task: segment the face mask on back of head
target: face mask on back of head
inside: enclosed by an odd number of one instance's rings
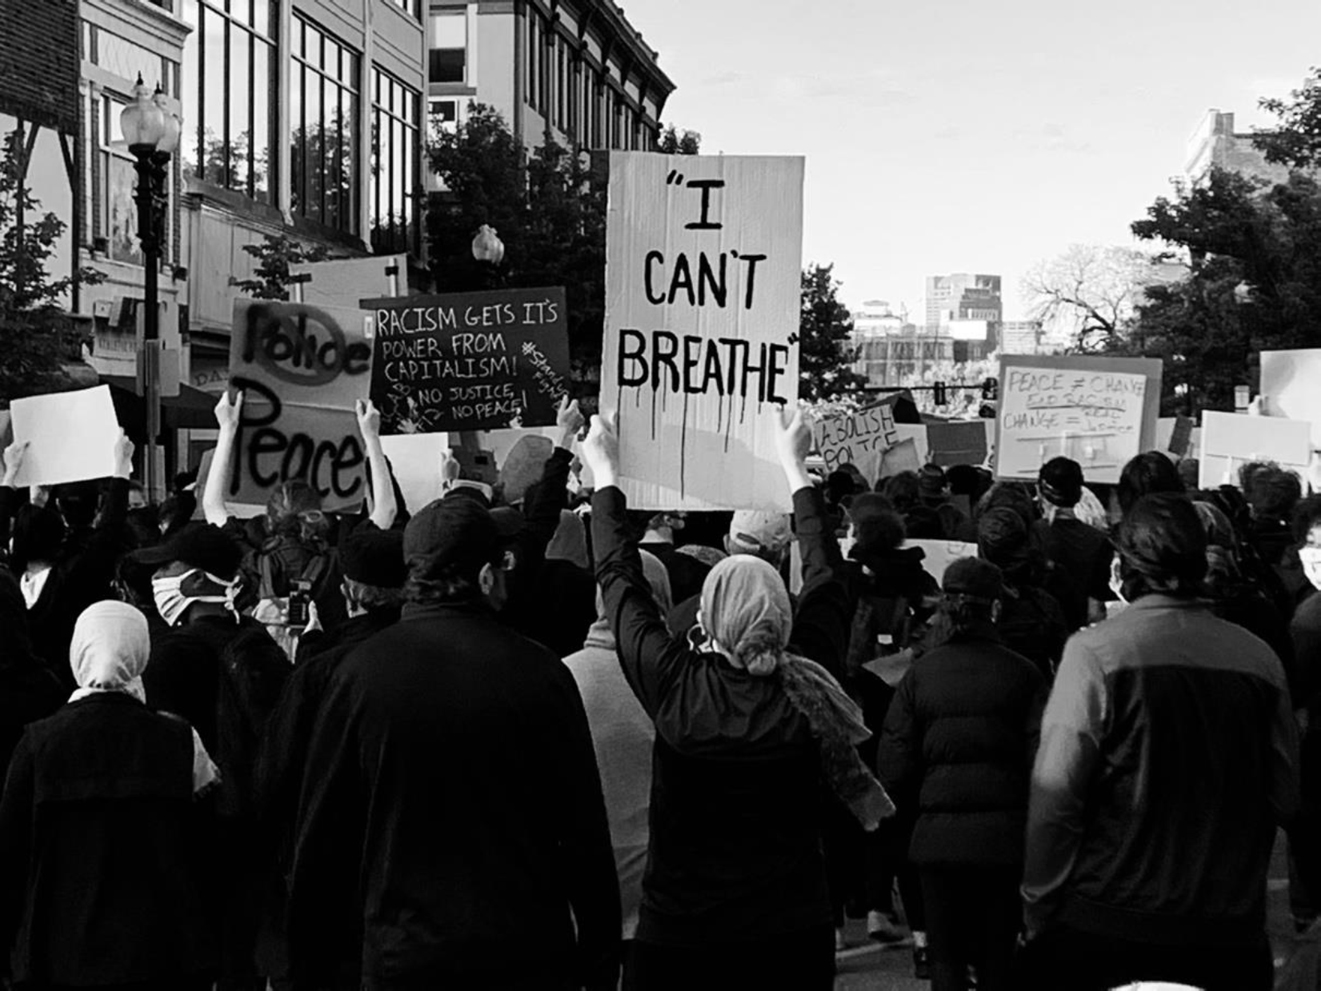
[[[1305,546],[1299,549],[1299,558],[1305,575],[1314,588],[1321,590],[1321,547]]]
[[[178,625],[188,607],[195,603],[223,604],[238,618],[234,603],[238,588],[238,578],[227,581],[205,572],[201,572],[210,581],[226,589],[223,595],[188,596],[183,593],[181,586],[187,578],[201,571],[201,569],[194,569],[176,576],[152,579],[153,595],[157,610],[167,625],[172,627]]]

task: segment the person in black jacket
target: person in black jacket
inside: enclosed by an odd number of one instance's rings
[[[104,600],[88,608],[78,619],[72,636],[70,665],[79,689],[59,712],[28,727],[15,752],[0,805],[0,947],[20,987],[34,989],[114,987],[151,991],[202,991],[212,985],[215,953],[211,924],[204,909],[204,859],[209,855],[204,816],[193,797],[214,781],[214,769],[191,728],[180,719],[152,712],[145,704],[141,673],[150,653],[147,623],[141,613],[126,604]]]
[[[690,987],[775,987],[825,991],[834,983],[834,928],[822,845],[823,801],[827,788],[870,830],[894,807],[858,757],[855,746],[868,736],[858,708],[829,673],[840,670],[851,617],[843,557],[827,521],[826,507],[803,466],[811,441],[811,428],[798,412],[776,435],[794,506],[806,580],[795,620],[783,582],[772,565],[752,555],[736,554],[716,564],[702,585],[701,624],[706,635],[704,650],[692,650],[685,636],[671,636],[642,569],[638,545],[630,536],[624,496],[617,486],[619,450],[613,424],[597,415],[582,450],[595,479],[592,526],[597,575],[624,674],[656,730],[648,860],[637,934],[624,985],[633,991]]]
[[[1070,631],[1059,601],[1039,584],[1043,580],[1044,560],[1032,541],[1030,531],[1020,515],[1009,508],[999,507],[982,514],[978,521],[978,550],[983,558],[1000,568],[1005,585],[997,629],[1006,646],[1031,660],[1047,678],[1051,677],[1060,659]],[[1058,587],[1060,582],[1052,578],[1051,587]]]
[[[74,689],[66,659],[74,625],[81,612],[94,602],[114,597],[113,585],[118,558],[133,547],[126,527],[128,480],[131,473],[134,445],[121,431],[115,450],[115,473],[106,484],[104,501],[98,518],[95,483],[79,483],[67,492],[56,492],[53,506],[47,489],[36,490],[35,502],[19,510],[15,529],[13,564],[24,594],[35,652],[59,679],[67,692]],[[15,484],[27,444],[13,443],[6,451],[4,479],[0,482],[0,533],[6,533],[17,506]]]
[[[505,989],[613,989],[618,977],[620,908],[612,845],[590,731],[575,681],[557,656],[509,629],[495,614],[504,597],[503,549],[490,511],[468,498],[449,497],[432,503],[408,521],[403,545],[410,572],[402,621],[360,645],[337,667],[313,732],[299,805],[290,887],[289,934],[293,977],[298,986],[321,987],[332,981],[346,943],[360,930],[362,988],[378,991],[449,987]]]
[[[935,645],[919,658],[901,683],[887,718],[877,757],[881,778],[899,802],[914,802],[920,809],[909,849],[921,877],[930,948],[933,991],[965,991],[969,965],[975,967],[980,991],[1002,991],[1011,987],[1010,973],[1021,917],[1018,889],[1024,858],[1023,843],[1031,770],[1045,697],[1045,679],[1032,663],[1001,644],[994,625],[1006,590],[999,568],[979,558],[962,558],[946,569],[942,602],[933,633]]]
[[[1083,496],[1084,478],[1080,463],[1068,458],[1056,457],[1043,464],[1038,477],[1038,497],[1045,517],[1033,525],[1051,569],[1052,589],[1062,608],[1070,633],[1105,617],[1104,603],[1114,598],[1108,586],[1114,551],[1109,538],[1098,529],[1078,519],[1074,511]]]

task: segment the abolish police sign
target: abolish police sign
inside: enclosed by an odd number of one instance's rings
[[[558,403],[567,390],[570,372],[565,295],[562,287],[368,300],[361,304],[372,312],[376,330],[371,396],[382,415],[382,434],[478,430],[554,425]]]
[[[367,398],[371,363],[371,316],[361,310],[272,301],[239,299],[235,304],[230,360],[230,387],[244,392],[244,401],[226,495],[227,501],[264,505],[272,491],[285,481],[302,478],[318,489],[326,511],[353,510],[362,504],[366,488],[365,456],[354,412],[354,401]]]
[[[617,410],[621,445],[621,485],[634,508],[740,509],[788,509],[789,501],[774,449],[774,422],[778,407],[796,405],[798,392],[798,330],[800,307],[803,158],[668,156],[646,153],[612,153],[610,158],[605,335],[600,403]]]

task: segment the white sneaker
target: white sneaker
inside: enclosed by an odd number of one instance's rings
[[[907,938],[907,934],[889,914],[881,911],[872,910],[868,912],[867,923],[867,930],[869,938],[879,943],[890,944],[904,942]]]

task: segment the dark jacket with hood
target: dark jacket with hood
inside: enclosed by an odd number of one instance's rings
[[[649,943],[705,947],[831,927],[832,911],[821,838],[825,788],[821,777],[818,745],[807,723],[775,679],[756,676],[733,666],[719,654],[693,652],[682,636],[672,637],[650,593],[636,545],[630,540],[623,493],[612,487],[594,494],[592,530],[598,577],[626,678],[656,727],[649,847],[638,938]],[[838,674],[846,646],[850,609],[844,565],[819,492],[805,487],[793,496],[798,535],[804,558],[805,582],[794,624],[791,649]]]
[[[1045,697],[1045,679],[1030,661],[1003,646],[990,628],[980,634],[960,634],[920,656],[900,684],[884,725],[877,758],[880,778],[898,803],[918,810],[909,852],[916,865],[949,864],[1012,867],[1022,863],[1030,777]]]

